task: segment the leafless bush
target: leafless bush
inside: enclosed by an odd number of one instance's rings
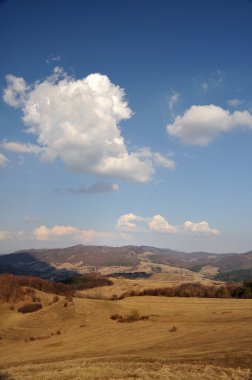
[[[135,322],[141,320],[147,320],[150,318],[147,316],[140,316],[138,310],[134,309],[132,310],[131,310],[130,314],[125,315],[121,315],[117,313],[110,316],[112,317],[109,317],[113,320],[117,320],[117,322],[122,323],[128,323]]]
[[[55,295],[52,300],[51,304],[57,303],[59,301],[59,297],[56,295]]]
[[[42,304],[40,303],[35,303],[31,304],[26,304],[20,307],[19,306],[18,312],[24,313],[28,313],[35,312],[41,309],[42,309]]]
[[[168,332],[173,332],[177,331],[177,330],[176,326],[174,326],[168,330],[170,331]]]

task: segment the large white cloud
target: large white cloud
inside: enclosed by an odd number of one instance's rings
[[[174,168],[174,162],[168,158],[163,156],[159,153],[144,149],[132,152],[128,151],[119,126],[120,121],[128,119],[133,115],[125,99],[125,94],[123,89],[113,84],[107,76],[96,73],[79,80],[68,77],[61,68],[55,68],[54,74],[43,81],[30,86],[25,83],[24,79],[9,75],[7,77],[8,84],[4,92],[4,101],[12,107],[20,107],[23,112],[23,121],[27,127],[26,132],[36,135],[38,146],[24,145],[10,142],[5,144],[6,149],[27,152],[39,153],[44,160],[52,160],[59,156],[72,171],[91,173],[104,176],[112,176],[140,182],[148,182],[154,173],[154,166],[158,165],[167,168]]]
[[[142,217],[131,213],[120,216],[120,217],[117,221],[117,229],[121,231],[136,232],[143,232],[154,231],[159,233],[176,234],[182,234],[205,235],[218,235],[220,234],[219,230],[210,227],[208,222],[204,221],[193,223],[195,222],[187,221],[180,225],[175,226],[169,223],[166,218],[158,214],[152,217]]]
[[[0,153],[0,168],[1,168],[5,167],[8,160],[7,159],[4,155]]]
[[[247,111],[236,111],[232,113],[218,106],[212,105],[208,105],[198,106],[194,105],[185,111],[184,115],[176,117],[173,123],[169,124],[167,127],[167,132],[172,136],[174,136],[181,140],[182,143],[187,144],[203,146],[207,146],[215,137],[221,133],[230,131],[236,128],[245,128],[252,129],[252,115]]]

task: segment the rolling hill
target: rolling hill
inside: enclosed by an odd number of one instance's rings
[[[203,277],[213,279],[216,275],[239,270],[242,277],[246,273],[251,273],[252,265],[252,251],[241,254],[234,253],[220,254],[216,254],[205,252],[196,252],[188,253],[166,249],[161,249],[153,247],[141,246],[128,246],[120,247],[75,245],[77,246],[59,249],[36,249],[18,251],[10,254],[0,256],[0,273],[8,273],[39,276],[46,279],[58,280],[73,276],[78,273],[97,273],[109,275],[113,274],[129,277],[146,277],[160,273],[171,273],[174,268],[186,271],[190,271],[192,277],[196,272]]]

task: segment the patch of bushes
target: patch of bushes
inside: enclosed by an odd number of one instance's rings
[[[252,281],[245,281],[241,284],[236,284],[232,283],[224,285],[218,286],[213,285],[209,286],[203,285],[199,283],[187,283],[174,287],[168,287],[140,290],[142,291],[132,290],[124,293],[119,296],[118,299],[122,299],[127,297],[140,296],[153,296],[176,297],[188,297],[211,298],[252,298]]]
[[[252,279],[252,269],[241,269],[239,270],[238,270],[227,272],[218,273],[214,278],[217,280],[228,282],[232,282],[251,281]]]
[[[5,302],[11,303],[11,304],[25,300],[29,296],[34,299],[36,297],[34,289],[48,293],[53,293],[58,295],[69,296],[74,296],[74,291],[71,286],[66,285],[62,283],[56,283],[36,277],[32,276],[23,276],[8,274],[0,274],[0,301]],[[37,297],[35,302],[39,302]]]
[[[42,304],[40,303],[33,303],[31,304],[26,304],[18,308],[18,312],[25,313],[30,313],[35,312],[41,309],[42,309]]]
[[[150,318],[147,316],[140,316],[140,315],[138,311],[139,310],[133,309],[130,314],[122,315],[118,314],[118,313],[111,315],[110,319],[115,320],[120,323],[128,323],[135,322],[141,320],[147,320]]]
[[[76,291],[77,290],[83,290],[92,288],[105,286],[109,286],[113,285],[113,282],[107,277],[99,274],[89,273],[91,274],[78,275],[71,278],[67,278],[67,279],[61,281],[61,283],[71,286],[72,289]]]

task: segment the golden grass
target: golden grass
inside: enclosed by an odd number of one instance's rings
[[[208,380],[248,380],[250,377],[250,371],[245,369],[236,369],[221,367],[210,365],[199,365],[177,364],[168,365],[161,362],[148,363],[142,362],[102,362],[93,362],[78,359],[78,360],[41,364],[34,364],[12,367],[7,370],[8,374],[16,380],[68,380],[72,379],[77,380],[111,380],[116,379],[129,380],[133,379],[146,380],[162,379],[163,380],[197,380],[201,379]]]
[[[132,297],[117,301],[86,299],[75,298],[64,307],[64,297],[60,297],[59,302],[49,305],[52,295],[42,295],[44,308],[34,313],[22,315],[15,310],[10,310],[8,304],[0,305],[0,356],[2,369],[18,380],[41,379],[175,379],[248,379],[252,362],[252,299],[215,299],[144,297]],[[140,315],[148,315],[150,319],[129,323],[119,323],[110,319],[111,315],[117,313],[124,315],[130,313],[132,309],[137,309]]]

